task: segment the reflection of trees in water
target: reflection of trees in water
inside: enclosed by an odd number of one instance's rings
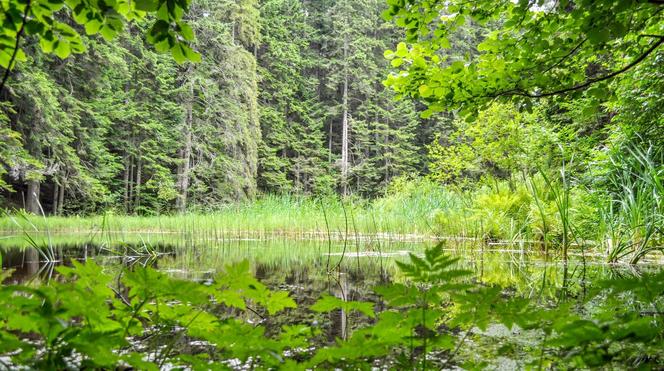
[[[336,337],[346,340],[348,333],[348,314],[345,310],[341,309],[340,310],[331,312],[330,314],[332,322],[332,330],[329,335],[332,337],[331,341]],[[344,301],[348,301],[349,289],[349,282],[347,273],[340,272],[335,278],[331,288],[332,294],[336,297]]]
[[[584,295],[588,283],[603,279],[638,275],[649,268],[643,266],[607,265],[597,261],[588,260],[586,266],[581,259],[570,259],[566,267],[549,256],[548,260],[540,254],[524,252],[523,248],[512,250],[493,251],[485,250],[457,251],[462,258],[459,265],[476,273],[474,277],[485,283],[512,288],[521,293],[548,297]],[[309,255],[301,259],[274,259],[261,255],[267,250],[252,250],[254,255],[241,255],[242,259],[249,258],[255,276],[272,289],[289,291],[299,304],[306,307],[314,303],[323,291],[345,300],[372,300],[372,287],[387,281],[404,281],[392,259],[368,256],[347,257],[340,262],[339,269],[330,275],[325,270],[324,260],[311,259]],[[70,264],[70,259],[91,259],[111,270],[130,269],[136,264],[164,270],[187,279],[209,279],[226,265],[240,260],[236,250],[224,252],[217,249],[204,249],[182,250],[169,245],[160,244],[152,245],[156,251],[171,255],[136,259],[123,258],[122,251],[140,252],[140,245],[102,246],[89,243],[54,245],[54,251],[59,264]],[[37,276],[47,279],[52,275],[54,266],[44,263],[44,256],[34,248],[4,250],[3,255],[3,267],[15,269],[8,281],[16,283],[25,281]],[[327,324],[334,327],[331,336],[347,336],[350,329],[348,322],[354,314],[337,311]]]
[[[26,276],[31,277],[35,275],[39,272],[39,254],[37,250],[33,248],[29,248],[24,251],[25,258],[24,263],[25,268],[24,268]]]

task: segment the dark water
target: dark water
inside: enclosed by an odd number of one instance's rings
[[[225,266],[247,259],[258,278],[274,287],[305,287],[314,293],[335,290],[334,285],[350,293],[367,290],[378,283],[403,279],[394,262],[408,259],[408,253],[419,254],[434,243],[390,243],[374,244],[343,242],[276,240],[238,240],[219,245],[168,243],[104,243],[80,241],[57,241],[40,249],[33,248],[29,243],[14,239],[0,240],[3,270],[13,270],[4,284],[57,279],[57,265],[70,265],[72,260],[84,261],[91,259],[110,270],[137,265],[148,266],[161,270],[175,277],[196,280],[208,280]],[[460,265],[474,272],[478,281],[509,287],[527,295],[556,295],[563,291],[573,294],[588,287],[594,280],[637,274],[650,268],[646,266],[609,265],[591,257],[573,256],[568,264],[562,264],[559,258],[512,248],[499,249],[482,246],[456,248],[447,245],[448,253],[460,257]]]
[[[26,283],[39,284],[58,279],[57,265],[70,265],[72,260],[84,261],[92,259],[110,271],[125,269],[137,265],[154,267],[175,277],[200,281],[210,280],[227,265],[247,259],[255,276],[272,289],[288,291],[298,304],[298,309],[289,312],[288,316],[275,316],[264,320],[267,328],[279,328],[284,324],[307,323],[319,323],[323,335],[330,343],[337,337],[346,338],[353,330],[365,324],[367,319],[361,315],[339,311],[328,314],[323,319],[315,318],[308,309],[324,292],[346,300],[378,301],[371,289],[378,284],[403,281],[404,277],[396,267],[395,260],[408,260],[408,253],[420,254],[433,243],[399,243],[374,245],[337,242],[280,240],[270,241],[240,240],[213,246],[186,244],[145,244],[66,242],[37,250],[28,244],[4,243],[0,240],[2,255],[2,270],[12,270],[4,284]],[[596,280],[629,275],[637,275],[650,268],[646,266],[635,267],[607,265],[595,260],[573,257],[567,265],[561,263],[554,257],[514,249],[492,250],[479,246],[475,248],[449,248],[449,253],[460,257],[460,265],[474,272],[477,280],[484,283],[501,285],[518,294],[548,300],[556,300],[562,297],[583,297]]]

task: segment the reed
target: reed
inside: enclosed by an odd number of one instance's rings
[[[609,233],[605,238],[609,241],[607,255],[609,262],[616,262],[627,257],[631,263],[637,263],[647,255],[657,251],[662,252],[664,248],[664,165],[664,154],[651,145],[643,146],[632,144],[626,148],[626,153],[617,153],[611,158],[614,169],[609,179],[612,190],[609,194],[611,204],[607,216],[610,226]]]
[[[175,243],[191,250],[199,246],[227,246],[229,241],[246,240],[319,240],[331,244],[351,242],[357,251],[360,245],[367,249],[381,249],[382,245],[395,242],[446,240],[462,247],[486,244],[522,250],[531,249],[561,252],[562,260],[566,260],[571,249],[597,246],[592,253],[605,255],[609,262],[625,261],[636,263],[645,256],[662,249],[663,201],[663,171],[651,150],[635,151],[628,155],[635,161],[612,178],[615,191],[601,197],[593,197],[587,189],[573,185],[565,164],[560,172],[543,170],[515,185],[505,181],[491,181],[471,190],[441,186],[425,179],[402,182],[391,188],[384,197],[371,201],[357,198],[309,197],[286,195],[266,195],[256,200],[228,205],[211,213],[193,212],[183,214],[143,216],[108,213],[96,216],[39,216],[10,212],[0,219],[0,245],[8,245],[10,238],[20,238],[29,230],[34,243],[43,246],[51,246],[50,240],[60,240],[63,236],[110,246],[122,241],[147,246],[158,243]]]

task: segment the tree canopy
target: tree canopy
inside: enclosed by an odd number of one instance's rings
[[[514,99],[526,103],[533,98],[571,96],[575,97],[588,96],[602,99],[611,94],[607,86],[613,78],[620,76],[648,58],[664,41],[664,3],[654,0],[583,0],[571,1],[499,0],[495,1],[389,0],[390,8],[383,14],[405,30],[407,37],[394,51],[388,50],[385,54],[400,71],[389,76],[385,83],[401,94],[417,98],[429,104],[427,113],[453,109],[463,109],[465,113],[473,113],[494,99]],[[444,52],[453,47],[452,37],[467,21],[487,25],[491,31],[476,46],[475,51],[462,55]]]
[[[174,59],[180,63],[190,60],[199,61],[201,56],[190,47],[195,38],[192,28],[182,19],[189,7],[191,0],[67,0],[8,0],[0,3],[0,24],[0,66],[6,70],[0,88],[5,84],[9,71],[17,61],[21,62],[26,61],[26,53],[21,44],[21,37],[33,37],[38,39],[41,50],[46,53],[53,53],[61,58],[66,58],[72,53],[82,53],[85,49],[85,43],[72,23],[83,26],[86,35],[100,34],[104,39],[111,40],[123,31],[125,22],[143,19],[149,14],[154,15],[151,19],[151,25],[146,32],[147,39],[158,51],[165,52],[170,51]]]

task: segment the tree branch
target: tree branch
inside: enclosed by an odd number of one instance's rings
[[[660,37],[660,39],[651,45],[643,54],[627,65],[620,69],[600,77],[594,78],[573,86],[548,92],[534,94],[520,89],[513,89],[496,94],[495,96],[512,95],[517,95],[532,98],[543,98],[562,94],[573,91],[584,89],[593,84],[610,79],[629,70],[640,63],[645,59],[660,46],[664,43],[664,37]]]
[[[2,80],[0,84],[0,92],[1,94],[9,75],[10,71],[15,61],[19,48],[20,40],[25,28],[25,24],[27,23],[27,17],[30,10],[31,0],[27,0],[22,19],[21,25],[16,35],[16,40],[13,52],[8,65],[4,73]]]
[[[584,37],[581,42],[580,42],[572,49],[565,55],[558,60],[559,61],[555,63],[543,71],[543,73],[544,73],[548,72],[561,64],[568,58],[578,51],[581,47],[587,40],[588,39]]]

